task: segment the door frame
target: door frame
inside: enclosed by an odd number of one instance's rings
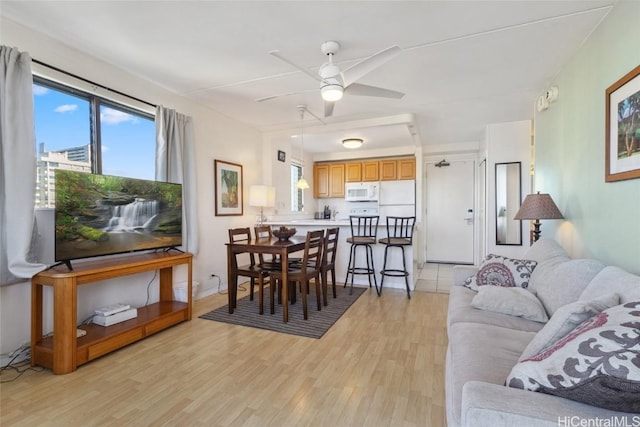
[[[424,184],[422,187],[422,200],[424,200],[424,205],[422,213],[425,225],[422,231],[422,246],[421,250],[423,255],[422,262],[423,264],[427,262],[427,252],[426,248],[428,231],[426,226],[427,210],[427,165],[437,163],[445,158],[448,161],[472,161],[474,172],[473,195],[473,207],[474,211],[473,216],[473,256],[474,264],[479,264],[477,259],[479,255],[478,245],[483,243],[478,242],[479,237],[479,225],[478,211],[481,201],[478,200],[479,181],[481,178],[478,167],[479,163],[478,152],[472,153],[442,154],[431,154],[423,156],[422,168],[423,166],[422,176]]]

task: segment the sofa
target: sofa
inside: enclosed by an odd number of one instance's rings
[[[535,343],[561,314],[576,305],[582,306],[588,302],[614,298],[615,304],[610,301],[598,310],[614,310],[610,306],[625,307],[640,300],[640,277],[613,266],[606,266],[595,259],[571,259],[563,248],[554,240],[541,239],[530,247],[523,258],[535,264],[529,274],[522,274],[526,282],[518,290],[523,297],[535,299],[543,309],[539,319],[533,320],[531,316],[497,310],[477,308],[481,295],[487,295],[490,303],[496,300],[494,292],[507,293],[505,286],[477,286],[474,291],[471,281],[481,280],[481,266],[455,266],[453,272],[454,285],[450,292],[447,320],[448,342],[445,376],[447,423],[449,427],[543,426],[602,425],[640,425],[640,415],[635,411],[607,409],[605,405],[586,403],[571,396],[571,387],[567,396],[550,394],[547,389],[536,391],[525,390],[517,385],[536,383],[532,381],[519,380],[514,372],[523,367],[536,364],[520,360],[528,346]],[[639,387],[640,367],[640,317],[629,328],[633,342],[627,346],[632,355],[625,363],[631,362],[631,374],[636,380],[627,381],[624,387],[632,394],[625,396],[632,406],[640,403]],[[512,310],[512,304],[506,304],[506,311]],[[636,312],[625,310],[640,315],[640,302]],[[613,392],[615,408],[617,393]],[[596,317],[588,314],[587,319]],[[570,350],[570,343],[565,347]]]

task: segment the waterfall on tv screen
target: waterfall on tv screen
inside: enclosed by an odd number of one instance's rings
[[[107,232],[129,232],[147,228],[149,224],[158,213],[158,202],[155,200],[146,200],[138,197],[135,201],[126,205],[121,205],[113,207],[113,213],[108,225],[104,230]]]

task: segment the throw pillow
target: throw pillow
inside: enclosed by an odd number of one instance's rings
[[[595,315],[609,308],[619,304],[619,296],[616,294],[611,294],[589,301],[578,301],[566,305],[557,310],[548,322],[535,336],[525,349],[519,359],[519,361],[529,358],[537,354],[545,348],[549,347],[572,331],[581,323]]]
[[[471,302],[473,307],[483,310],[490,311],[523,318],[539,322],[546,322],[548,318],[543,306],[535,295],[525,289],[517,287],[482,286]]]
[[[640,412],[640,301],[635,301],[610,308],[588,319],[554,344],[535,355],[515,364],[505,383],[511,387],[541,392],[554,395],[608,409],[627,412]]]
[[[483,261],[478,272],[474,275],[465,280],[464,286],[477,292],[480,286],[489,285],[505,287],[516,287],[527,288],[530,276],[537,264],[537,261],[506,258],[495,254],[490,254]]]

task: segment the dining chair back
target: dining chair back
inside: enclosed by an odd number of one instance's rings
[[[336,276],[335,267],[339,234],[339,227],[330,228],[325,231],[323,252],[322,275],[322,280],[324,305],[327,306],[327,287],[328,283],[327,280],[329,271],[331,274],[331,278],[333,290],[333,298],[336,298]]]
[[[316,290],[317,310],[321,311],[321,278],[323,258],[324,240],[324,231],[321,230],[307,232],[303,254],[302,263],[289,264],[287,272],[288,282],[293,284],[300,283],[302,289],[301,294],[304,320],[308,320],[307,297],[310,280],[314,278]],[[271,313],[275,314],[275,287],[271,286],[271,297],[270,301],[271,305]],[[271,278],[282,282],[282,271],[270,271]],[[290,284],[283,284],[284,287]],[[282,303],[289,303],[285,301]]]
[[[258,280],[259,302],[259,313],[263,315],[263,295],[265,279],[269,277],[269,272],[256,263],[255,257],[254,253],[249,252],[249,264],[238,266],[237,254],[233,261],[237,267],[236,270],[238,276],[248,277],[250,280],[250,300],[254,300],[254,287],[256,283],[256,279]],[[251,234],[249,226],[244,228],[236,228],[228,230],[229,239],[229,243],[251,242]],[[233,284],[228,285],[237,287],[237,283]]]

